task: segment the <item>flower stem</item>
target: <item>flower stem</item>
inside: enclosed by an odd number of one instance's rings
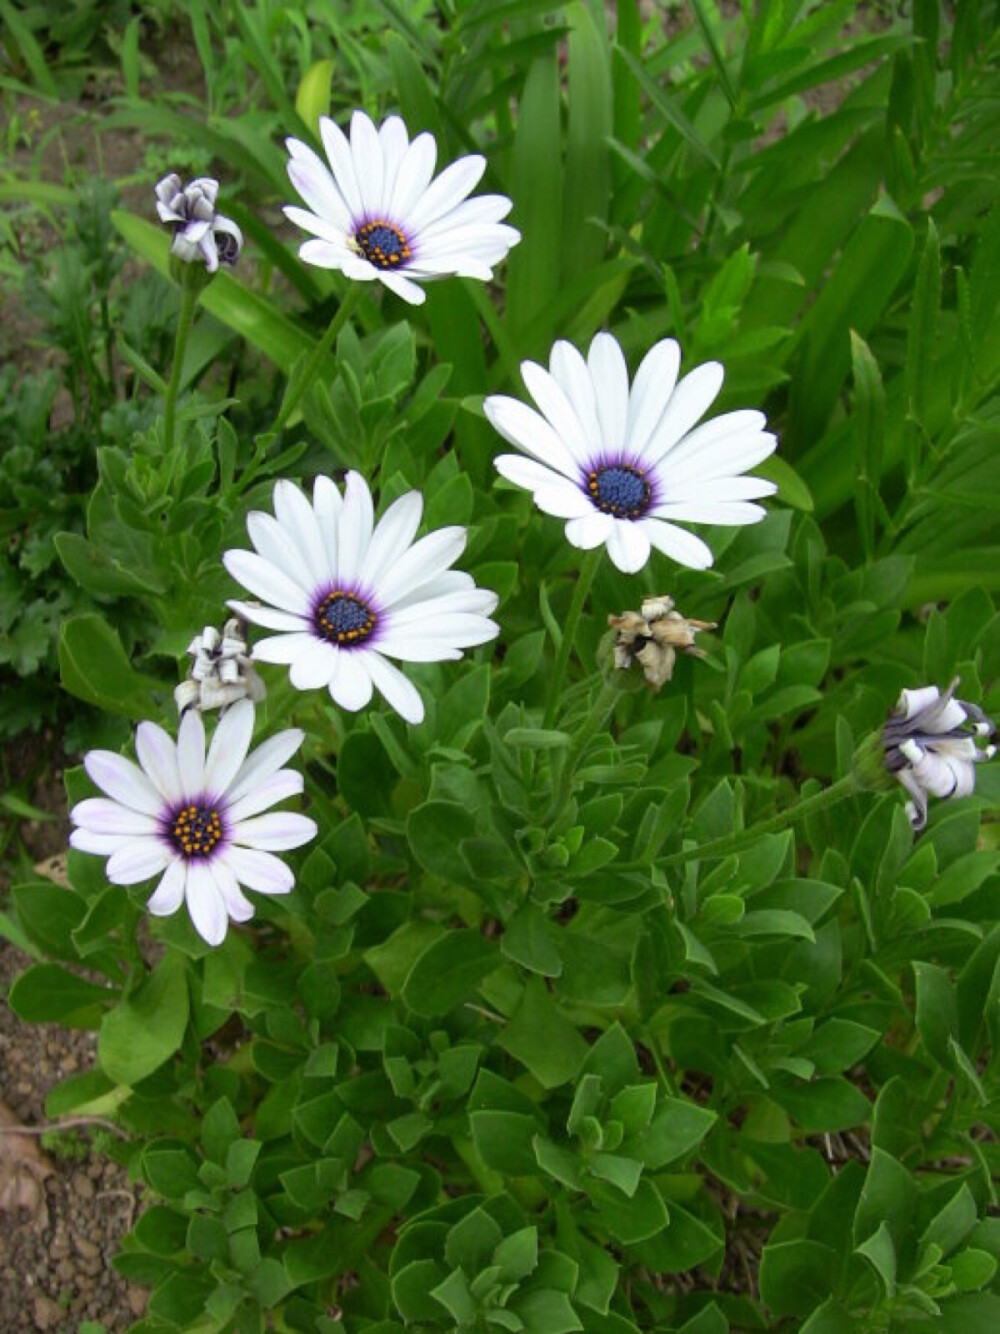
[[[193,321],[199,286],[196,280],[199,276],[194,265],[185,266],[181,305],[176,332],[172,369],[165,400],[164,435],[164,452],[170,454],[174,444],[176,417],[176,405],[180,390],[184,356]]]
[[[743,850],[763,835],[782,830],[817,812],[833,806],[857,790],[857,779],[851,772],[830,786],[742,832],[724,837],[657,859],[657,866],[675,865],[697,860],[718,859]]]
[[[550,728],[555,718],[566,671],[576,636],[584,605],[594,579],[600,558],[600,546],[587,553],[583,560],[572,597],[548,690],[543,727]]]
[[[293,382],[288,387],[270,435],[277,435],[287,423],[303,394],[312,382],[317,368],[331,349],[361,299],[363,287],[356,282],[349,287],[324,335],[314,346],[308,358]]]
[[[586,720],[573,741],[559,777],[555,793],[545,819],[545,823],[551,823],[557,818],[571,794],[573,781],[578,765],[594,736],[603,728],[613,712],[622,692],[623,674],[615,671],[603,679],[600,690],[590,706]]]

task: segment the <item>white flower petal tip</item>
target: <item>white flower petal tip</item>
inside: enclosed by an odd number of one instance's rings
[[[415,540],[424,504],[418,492],[410,492],[395,501],[376,524],[371,490],[359,473],[349,471],[342,494],[330,478],[317,477],[311,500],[290,482],[278,482],[274,494],[275,517],[257,514],[247,524],[258,553],[230,550],[223,559],[229,573],[265,603],[235,601],[231,604],[245,620],[275,632],[258,642],[251,653],[254,661],[288,665],[292,685],[299,690],[326,688],[337,706],[352,714],[369,705],[375,691],[408,722],[420,723],[424,712],[418,691],[388,659],[406,662],[448,661],[495,638],[500,629],[490,617],[498,602],[494,592],[477,588],[469,575],[451,568],[466,547],[466,529],[452,525]]]
[[[136,751],[142,768],[107,751],[90,752],[83,761],[88,774],[106,796],[82,800],[71,811],[71,847],[107,858],[106,875],[112,884],[134,885],[163,873],[146,906],[153,916],[171,915],[185,902],[196,930],[209,945],[217,945],[225,938],[229,920],[244,922],[252,916],[252,904],[241,894],[240,885],[265,893],[287,893],[294,884],[293,873],[272,852],[300,847],[315,837],[318,828],[312,818],[292,812],[270,811],[271,806],[303,791],[302,775],[282,767],[303,742],[300,729],[282,731],[249,752],[254,720],[253,703],[244,699],[231,705],[219,719],[208,752],[201,714],[192,708],[181,720],[176,743],[157,725],[146,721],[137,728]]]
[[[721,390],[724,372],[720,363],[706,363],[677,380],[681,351],[672,339],[661,340],[646,354],[630,386],[623,350],[611,333],[598,333],[592,341],[586,360],[573,345],[561,340],[553,346],[548,369],[528,361],[522,365],[522,377],[535,407],[506,396],[488,396],[483,411],[495,430],[526,457],[502,454],[495,463],[503,478],[530,491],[539,510],[566,520],[566,537],[575,546],[589,550],[604,544],[612,561],[621,572],[635,573],[646,564],[653,548],[691,569],[706,569],[714,562],[707,543],[677,524],[744,525],[759,522],[767,513],[756,501],[775,493],[772,482],[745,473],[776,450],[776,436],[766,431],[764,415],[751,409],[726,413],[698,424]]]
[[[348,138],[330,118],[322,117],[319,123],[326,161],[297,139],[287,139],[289,180],[308,208],[285,206],[286,217],[314,237],[299,248],[303,262],[340,271],[353,280],[378,281],[403,300],[416,306],[425,300],[420,284],[452,275],[489,281],[493,268],[521,238],[518,230],[501,222],[512,206],[510,199],[497,195],[469,197],[483,175],[487,161],[478,153],[458,159],[434,177],[437,149],[432,135],[423,132],[411,141],[402,119],[392,115],[378,128],[364,112],[352,114]]]
[[[991,760],[996,754],[996,745],[980,743],[996,734],[994,723],[978,706],[956,699],[954,693],[959,683],[956,677],[943,694],[935,685],[903,691],[882,732],[883,762],[886,769],[897,778],[912,799],[906,803],[906,813],[916,832],[926,825],[929,796],[945,799],[970,795],[974,790],[977,764]]]

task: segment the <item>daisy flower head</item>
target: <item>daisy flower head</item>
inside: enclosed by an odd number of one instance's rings
[[[266,812],[270,806],[303,790],[302,774],[282,767],[300,747],[304,734],[296,728],[279,732],[248,754],[254,723],[254,705],[246,699],[230,707],[220,718],[206,754],[204,723],[197,709],[187,710],[180,722],[176,742],[153,721],[139,724],[134,742],[138,764],[107,750],[90,751],[83,760],[88,776],[107,795],[85,799],[72,808],[71,847],[108,858],[105,873],[112,884],[132,885],[163,874],[146,908],[156,916],[172,915],[185,902],[196,931],[211,946],[223,942],[229,921],[245,922],[253,916],[253,907],[240,886],[265,894],[287,894],[294,886],[293,872],[273,853],[297,848],[314,837],[318,828],[311,818],[294,812]]]
[[[513,204],[501,194],[467,198],[485,172],[486,158],[472,154],[454,161],[434,179],[437,149],[434,137],[425,131],[411,141],[401,118],[392,115],[378,127],[361,111],[353,112],[349,139],[331,119],[322,116],[319,125],[327,162],[304,143],[293,138],[286,140],[290,158],[287,168],[291,182],[308,207],[286,206],[285,215],[314,238],[303,243],[298,253],[306,263],[342,271],[350,280],[379,281],[410,304],[421,304],[426,299],[419,283],[448,276],[462,276],[489,281],[494,267],[521,238],[517,230],[501,222]]]
[[[974,792],[977,764],[992,758],[997,750],[993,744],[981,744],[996,733],[994,725],[978,706],[953,698],[959,682],[957,677],[942,695],[936,685],[904,690],[883,729],[884,764],[911,796],[905,810],[915,831],[921,830],[926,824],[929,796],[945,799],[967,796]]]
[[[770,455],[777,445],[761,412],[748,410],[727,413],[697,425],[721,390],[724,372],[719,362],[705,363],[678,380],[680,348],[673,339],[660,340],[643,358],[631,386],[622,347],[610,333],[598,333],[586,358],[566,340],[554,343],[548,369],[529,360],[521,365],[522,376],[536,408],[508,396],[487,396],[483,408],[494,429],[522,453],[499,456],[494,463],[504,478],[532,492],[536,506],[546,513],[566,520],[566,536],[573,545],[586,550],[605,544],[612,561],[624,573],[636,572],[646,564],[653,546],[682,565],[702,570],[714,562],[706,542],[678,524],[742,525],[760,521],[766,510],[752,502],[775,493],[775,484],[743,473]]]
[[[220,184],[213,178],[197,178],[185,186],[175,172],[159,180],[155,188],[156,204],[159,219],[173,228],[172,254],[184,263],[202,262],[209,273],[214,273],[220,266],[233,267],[238,259],[243,245],[242,232],[235,222],[217,212],[215,206]]]
[[[424,717],[424,705],[414,685],[387,659],[420,662],[460,659],[463,650],[493,640],[500,628],[488,617],[499,601],[494,592],[477,588],[469,574],[450,568],[466,546],[466,530],[457,526],[441,528],[414,542],[424,506],[421,495],[413,490],[393,502],[376,525],[371,493],[360,473],[348,472],[343,494],[329,477],[315,478],[312,501],[293,483],[280,479],[274,489],[274,515],[253,511],[246,521],[254,551],[230,550],[222,557],[229,574],[265,604],[232,600],[228,605],[243,619],[278,633],[258,641],[251,650],[254,661],[289,665],[291,685],[300,690],[326,687],[337,706],[353,713],[369,704],[374,687],[407,722],[418,724]]]

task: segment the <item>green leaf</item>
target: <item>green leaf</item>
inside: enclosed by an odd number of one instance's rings
[[[600,28],[586,0],[573,0],[565,9],[570,29],[567,41],[568,67],[567,89],[568,101],[566,162],[563,192],[563,282],[594,268],[604,258],[605,240],[600,224],[607,218],[610,186],[610,170],[607,139],[613,129],[613,116],[609,49],[604,30],[605,21],[602,13]]]
[[[632,1199],[625,1199],[619,1191],[595,1182],[588,1187],[591,1198],[611,1236],[623,1245],[630,1245],[644,1241],[663,1231],[670,1219],[665,1203],[653,1182],[643,1177]]]
[[[687,1100],[661,1095],[656,1113],[650,1126],[645,1130],[623,1141],[622,1150],[639,1158],[647,1167],[656,1170],[687,1155],[705,1138],[717,1120],[717,1113],[698,1106]]]
[[[115,990],[94,984],[54,964],[37,964],[19,975],[11,987],[8,998],[9,1007],[26,1022],[58,1023],[70,1028],[96,1029],[100,1026],[102,1018],[119,993]]]
[[[839,1270],[839,1258],[834,1250],[815,1241],[798,1239],[766,1245],[762,1254],[759,1275],[761,1298],[775,1316],[806,1316],[829,1296]]]
[[[157,712],[155,698],[167,692],[160,683],[135,671],[126,655],[117,632],[97,613],[85,613],[68,618],[62,625],[59,643],[59,659],[62,684],[70,693],[109,712],[141,719]]]
[[[864,339],[852,328],[850,332],[853,390],[852,417],[857,482],[855,494],[855,504],[863,552],[869,560],[875,554],[876,519],[881,505],[879,490],[882,476],[886,409],[884,388],[878,364]]]
[[[884,1219],[875,1231],[868,1239],[857,1246],[855,1250],[869,1262],[882,1284],[886,1299],[890,1300],[894,1298],[896,1290],[897,1258],[892,1236],[888,1223]]]
[[[520,907],[508,923],[501,939],[501,951],[508,958],[533,972],[550,977],[559,977],[563,967],[556,941],[556,934],[543,908],[531,900]]]
[[[856,1243],[871,1237],[884,1223],[897,1246],[903,1246],[912,1228],[917,1197],[917,1184],[905,1167],[892,1156],[876,1146],[873,1151],[865,1181],[855,1214],[853,1226]]]
[[[48,882],[41,881],[15,886],[11,892],[19,922],[31,941],[49,956],[68,961],[78,961],[79,955],[73,943],[72,933],[82,921],[86,913],[86,905],[83,899],[74,892]]]
[[[803,320],[795,339],[801,354],[792,380],[788,436],[799,449],[819,437],[826,426],[850,368],[850,332],[853,328],[864,337],[874,325],[892,295],[908,263],[913,244],[912,227],[887,198],[877,203],[849,240],[835,268]],[[818,512],[824,512],[820,489],[807,468],[804,474],[817,501]]]
[[[447,881],[465,883],[466,876],[460,860],[455,853],[456,846],[462,840],[474,836],[475,829],[473,817],[466,808],[456,802],[442,801],[427,801],[410,812],[406,828],[407,840],[418,863],[427,870]]]
[[[185,959],[176,954],[167,954],[148,977],[104,1017],[98,1042],[98,1059],[104,1072],[118,1084],[131,1087],[155,1071],[178,1050],[186,1032],[189,1004]]]
[[[520,1061],[545,1088],[555,1088],[571,1079],[576,1073],[587,1053],[586,1045],[576,1029],[562,1013],[541,978],[532,975],[527,982],[522,999],[508,1024],[499,1034],[498,1042],[506,1051]]]
[[[514,338],[550,306],[558,291],[563,241],[561,218],[562,171],[561,142],[560,74],[555,51],[536,58],[529,68],[521,97],[514,143],[510,193],[514,201],[512,220],[521,231],[522,240],[512,251],[507,263],[506,298],[506,322]],[[548,330],[539,331],[538,347],[549,346]],[[536,349],[527,346],[523,352],[530,353]]]
[[[335,61],[328,59],[313,62],[301,78],[295,99],[295,109],[303,122],[313,133],[318,133],[318,123],[321,116],[329,114],[330,109],[332,80],[335,68]]]
[[[946,971],[931,963],[916,961],[912,965],[914,972],[916,1024],[927,1051],[937,1063],[947,1069],[954,1068],[949,1049],[949,1040],[958,1040],[958,1013],[957,994]]]
[[[451,930],[435,941],[418,957],[406,979],[402,991],[402,999],[414,1013],[429,1018],[447,1014],[473,993],[483,979],[496,969],[501,961],[497,945],[472,929]]]
[[[774,1099],[785,1108],[800,1127],[808,1133],[820,1133],[851,1129],[867,1121],[871,1113],[871,1106],[861,1092],[846,1080],[834,1076],[815,1080],[811,1083],[771,1089]]]

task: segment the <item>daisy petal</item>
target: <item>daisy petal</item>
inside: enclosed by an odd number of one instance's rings
[[[398,272],[373,270],[374,276],[380,280],[388,289],[403,300],[412,305],[422,305],[427,297],[421,288],[403,274]]]
[[[246,758],[230,786],[227,795],[230,807],[249,794],[258,783],[262,782],[281,769],[300,747],[304,738],[302,730],[296,728],[282,731],[267,739]]]
[[[287,632],[301,631],[307,623],[302,616],[264,606],[231,598],[226,605],[238,614],[237,615],[253,624],[269,629]]]
[[[176,803],[183,795],[175,745],[163,729],[153,722],[140,723],[136,733],[136,754],[142,768],[156,789],[168,804]]]
[[[241,550],[231,550],[224,553],[223,562],[230,575],[258,598],[280,609],[304,615],[309,611],[308,598],[300,585],[292,580],[275,565],[254,553]]]
[[[566,539],[573,545],[584,550],[590,550],[607,541],[615,522],[611,515],[595,510],[589,514],[580,518],[571,519],[565,526]]]
[[[185,895],[188,911],[195,929],[205,942],[212,946],[220,945],[226,937],[228,926],[228,915],[225,902],[208,865],[204,862],[194,861],[188,864]]]
[[[183,797],[195,797],[204,790],[205,732],[201,713],[196,709],[189,709],[184,713],[179,726],[177,742],[177,755]]]
[[[654,547],[678,563],[694,569],[705,569],[710,567],[714,560],[711,550],[702,539],[682,528],[658,519],[647,518],[637,521]]]
[[[324,544],[331,581],[335,584],[338,577],[338,553],[337,530],[343,504],[343,499],[339,490],[330,478],[325,476],[317,476],[314,482],[313,503],[319,533]]]
[[[71,847],[79,851],[106,857],[110,855],[122,846],[123,838],[122,834],[110,834],[98,833],[82,827],[77,827],[72,830],[69,837],[69,843]]]
[[[90,798],[77,803],[69,814],[76,825],[98,834],[130,836],[155,835],[160,829],[159,820],[153,816],[132,810],[116,801],[105,798]],[[160,811],[164,809],[161,802]]]
[[[598,333],[592,341],[588,356],[588,368],[593,382],[603,449],[610,454],[620,455],[626,445],[625,432],[629,399],[628,370],[620,345],[614,337],[606,333]]]
[[[650,555],[650,540],[639,524],[626,520],[616,519],[608,536],[607,545],[608,554],[619,570],[626,573],[635,573],[645,565]]]
[[[242,821],[233,826],[231,836],[234,844],[269,851],[283,851],[297,848],[315,837],[317,830],[316,822],[301,814],[289,812],[271,813]]]
[[[396,668],[377,653],[373,651],[367,659],[367,669],[375,686],[393,709],[407,722],[414,726],[420,724],[424,717],[424,706],[416,687]]]
[[[444,169],[423,193],[412,209],[406,221],[418,238],[421,229],[436,221],[468,196],[481,179],[486,167],[486,158],[480,155],[468,155],[457,160]]]
[[[185,864],[180,858],[175,858],[168,866],[157,887],[146,904],[147,910],[155,916],[169,916],[178,910],[184,900],[187,875]]]
[[[451,565],[465,549],[466,533],[464,528],[453,526],[436,530],[418,541],[405,552],[381,581],[378,592],[379,602],[389,608],[397,600],[436,576]]]
[[[172,851],[157,837],[144,837],[126,841],[110,856],[106,865],[106,876],[112,884],[129,885],[141,882],[162,871],[172,859]]]
[[[216,886],[224,902],[227,914],[231,920],[242,923],[251,919],[254,914],[254,907],[243,895],[235,874],[224,859],[215,859],[208,864]]]
[[[647,443],[661,419],[676,385],[680,364],[680,347],[674,339],[664,339],[654,345],[642,360],[633,382],[629,404],[626,434],[629,450],[641,458]]]
[[[294,876],[287,864],[272,854],[254,849],[231,846],[226,849],[222,862],[227,865],[241,883],[253,891],[268,894],[282,894],[290,892],[294,885]]]
[[[484,413],[497,432],[512,444],[533,457],[544,466],[551,467],[573,481],[579,474],[579,467],[568,445],[564,443],[548,421],[542,415],[515,399],[499,395],[486,398],[483,405]]]
[[[695,369],[679,382],[644,451],[643,462],[657,463],[675,446],[709,408],[721,390],[724,374],[723,368],[719,363],[709,362]]]
[[[417,200],[431,182],[436,162],[436,142],[431,134],[424,132],[415,137],[400,163],[387,206],[388,215],[397,218],[408,218]]]
[[[336,670],[329,680],[328,688],[335,703],[350,712],[355,712],[368,705],[372,694],[372,682],[362,660],[368,656],[364,651],[350,650],[340,650],[336,657]]]
[[[163,799],[144,772],[132,762],[107,750],[93,750],[84,757],[84,765],[88,775],[94,783],[112,799],[131,809],[154,817],[159,816],[163,808]]]
[[[314,633],[300,630],[295,633],[284,634],[259,640],[253,647],[253,658],[257,662],[289,665],[304,654],[310,652],[314,645],[321,642]]]
[[[360,583],[367,588],[376,588],[384,574],[400,559],[413,541],[420,523],[423,509],[423,500],[419,492],[413,491],[402,495],[388,508],[375,529],[360,571]]]
[[[373,528],[373,503],[368,485],[358,472],[350,471],[346,478],[343,509],[340,516],[338,534],[338,582],[349,589],[354,587],[358,579],[366,551],[371,540]]]
[[[260,813],[288,797],[298,795],[303,791],[304,783],[302,774],[293,770],[283,769],[258,782],[251,791],[237,801],[229,803],[227,809],[227,818],[233,822],[238,822]]]
[[[209,750],[204,772],[204,789],[218,799],[225,795],[230,784],[245,761],[252,737],[255,719],[254,706],[249,700],[240,700],[227,709],[218,722]]]
[[[301,690],[321,688],[327,685],[337,670],[337,651],[334,646],[320,639],[311,639],[309,645],[290,658],[290,671],[289,678],[294,688]]]
[[[353,222],[361,218],[365,209],[356,177],[351,147],[345,135],[333,121],[326,117],[321,117],[319,123],[321,137],[324,148],[331,166],[336,185],[346,204]]]

